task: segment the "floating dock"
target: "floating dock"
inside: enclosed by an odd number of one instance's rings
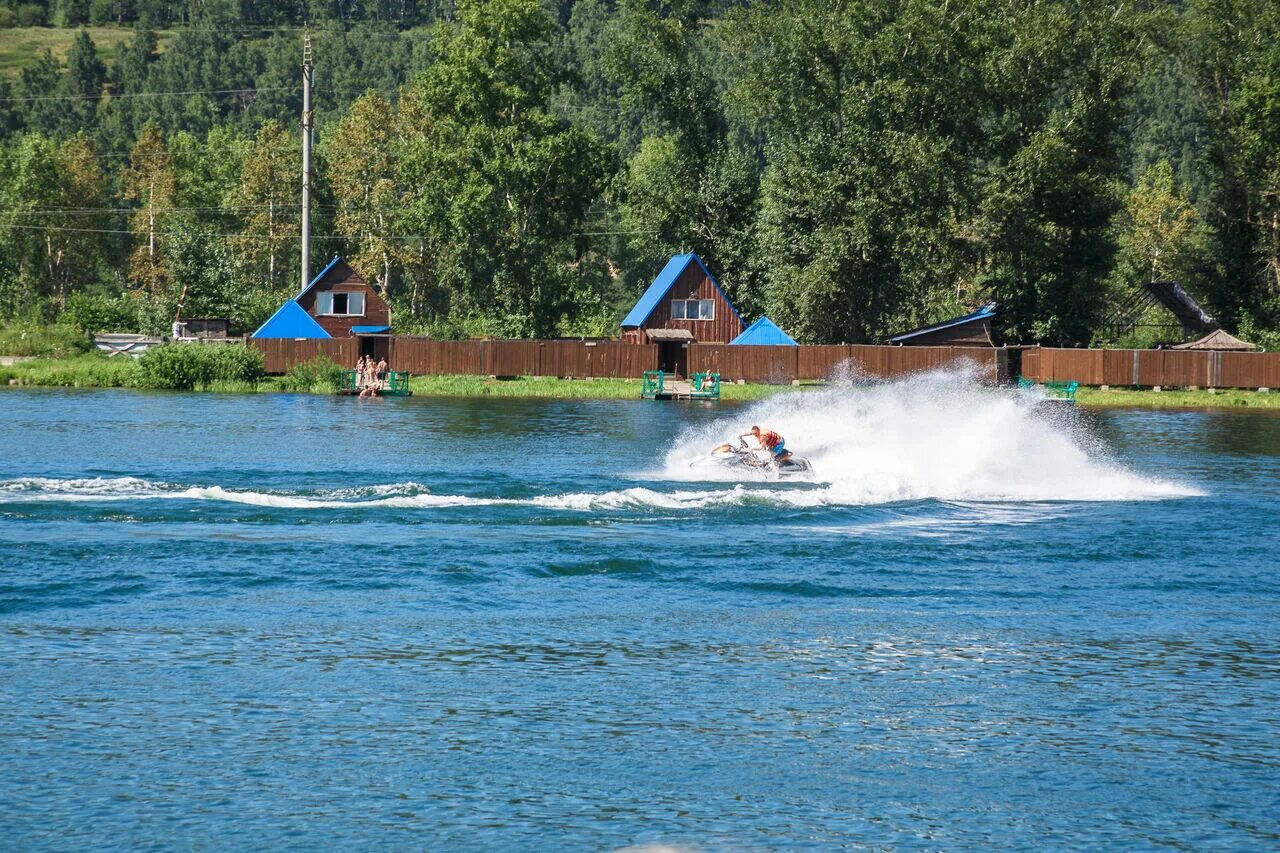
[[[375,393],[379,396],[412,396],[409,386],[410,373],[397,371],[389,371]],[[361,389],[357,381],[357,372],[353,370],[344,371],[338,393],[342,395],[358,395]]]
[[[673,374],[667,374],[661,371],[644,371],[641,398],[657,400],[718,400],[720,396],[720,375],[716,373],[696,373],[691,379],[679,379]]]

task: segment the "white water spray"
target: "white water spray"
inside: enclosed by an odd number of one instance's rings
[[[1196,495],[1200,492],[1179,484],[1141,476],[1108,457],[1104,448],[1061,412],[1055,417],[1038,392],[1017,392],[980,385],[962,371],[945,369],[878,386],[842,383],[822,390],[781,394],[711,423],[684,431],[667,455],[662,477],[675,480],[742,479],[742,472],[696,465],[711,447],[758,424],[784,435],[787,448],[811,460],[818,489],[780,491],[779,499],[798,505],[864,504],[926,499],[973,501],[1088,501],[1153,499]]]

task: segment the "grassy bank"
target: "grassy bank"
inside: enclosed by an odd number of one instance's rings
[[[1092,408],[1119,408],[1124,407],[1177,409],[1182,408],[1243,408],[1280,409],[1280,393],[1234,390],[1220,390],[1215,393],[1205,390],[1190,391],[1182,390],[1172,390],[1157,392],[1149,390],[1111,389],[1105,391],[1095,388],[1081,388],[1077,392],[1077,403]]]
[[[498,379],[470,375],[412,376],[410,387],[416,397],[491,397],[592,399],[640,399],[640,380],[604,379],[592,381],[529,377]],[[0,386],[91,388],[126,387],[139,388],[147,386],[137,360],[90,354],[61,359],[39,358],[0,368]],[[1280,393],[1234,390],[1164,391],[1081,388],[1077,396],[1078,404],[1093,408],[1120,407],[1153,408],[1235,408],[1280,409]],[[302,373],[287,377],[271,376],[256,382],[215,381],[198,386],[199,390],[233,392],[262,392],[299,391],[321,394],[332,393],[335,386],[321,371],[313,375]],[[721,398],[728,401],[751,401],[796,388],[790,385],[724,384]],[[823,387],[813,383],[800,389]]]
[[[415,396],[610,399],[640,399],[640,380],[608,379],[589,381],[554,378],[522,377],[511,379],[491,379],[483,375],[413,376],[409,385]],[[0,386],[85,388],[148,387],[137,360],[91,354],[61,359],[36,358],[0,368]],[[198,386],[198,390],[262,392],[299,391],[322,394],[333,393],[334,386],[318,376],[294,377],[268,376],[255,384],[239,382],[214,382]],[[725,384],[722,388],[722,399],[743,401],[756,400],[793,387],[787,386]]]
[[[616,379],[568,380],[552,377],[524,377],[494,380],[481,376],[413,376],[409,385],[415,395],[450,397],[530,397],[598,399],[636,399],[640,397],[641,382],[637,380]],[[786,390],[791,390],[793,386],[747,385],[724,384],[722,388],[722,399],[744,401],[755,400]]]

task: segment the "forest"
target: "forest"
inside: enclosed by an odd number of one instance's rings
[[[1169,337],[1168,318],[1125,316],[1127,297],[1147,280],[1177,280],[1228,329],[1269,348],[1280,346],[1280,10],[1275,0],[1065,0],[390,0],[54,0],[20,3],[0,1],[0,56],[18,57],[0,72],[0,322],[166,333],[181,299],[186,316],[231,317],[235,329],[251,331],[300,287],[301,68],[304,36],[310,34],[315,64],[315,182],[311,271],[342,254],[393,303],[396,330],[446,338],[616,335],[619,319],[673,252],[697,251],[748,321],[765,313],[803,343],[864,343],[997,301],[1005,341],[1142,346]]]

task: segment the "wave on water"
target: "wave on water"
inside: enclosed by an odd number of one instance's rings
[[[1114,460],[1100,441],[1091,435],[1072,410],[1046,414],[1041,391],[1018,391],[981,385],[963,370],[949,369],[920,374],[903,380],[881,384],[841,383],[822,390],[780,394],[710,423],[689,428],[677,437],[658,476],[674,481],[743,480],[743,472],[703,463],[710,448],[758,424],[784,435],[788,448],[812,461],[816,489],[777,491],[777,500],[795,505],[859,505],[930,499],[949,501],[1099,501],[1144,500],[1196,496],[1202,493],[1183,484],[1141,475]]]
[[[1047,416],[1037,393],[984,387],[962,372],[945,369],[886,384],[839,384],[823,390],[782,394],[684,431],[674,439],[660,471],[637,474],[647,485],[614,490],[517,497],[436,494],[422,484],[407,482],[339,489],[290,490],[171,484],[132,477],[63,479],[33,476],[0,482],[0,503],[172,500],[206,501],[283,509],[355,509],[377,507],[416,509],[492,506],[523,506],[566,511],[650,510],[676,511],[733,506],[837,507],[934,500],[956,503],[1153,500],[1201,495],[1188,485],[1140,475],[1111,458],[1102,444],[1071,414]],[[755,422],[784,434],[788,447],[810,459],[815,471],[812,481],[782,483],[705,463],[710,448],[744,431]]]

